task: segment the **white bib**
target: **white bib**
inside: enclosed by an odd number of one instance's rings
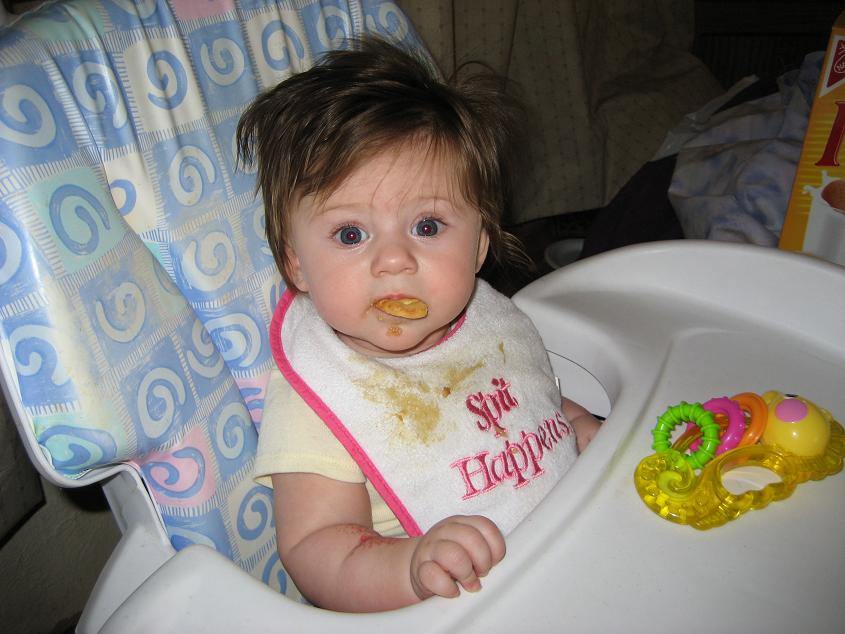
[[[532,322],[509,300],[480,279],[464,316],[442,341],[427,350],[407,357],[379,358],[366,357],[345,345],[319,316],[307,295],[286,292],[276,310],[270,332],[271,345],[278,366],[289,383],[316,412],[353,457],[411,537],[421,534],[446,516],[480,514],[492,519],[506,535],[534,508],[565,473],[577,456],[574,431],[561,413],[560,396],[545,349]]]

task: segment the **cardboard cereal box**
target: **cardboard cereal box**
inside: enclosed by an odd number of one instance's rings
[[[805,252],[845,266],[845,149],[842,144],[845,139],[845,10],[833,26],[815,96],[779,245],[783,249]]]

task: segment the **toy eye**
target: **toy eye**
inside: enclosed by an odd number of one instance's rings
[[[440,230],[442,226],[441,222],[432,218],[426,218],[417,223],[413,231],[414,235],[425,237],[431,237],[436,235]]]
[[[348,246],[357,245],[368,237],[368,234],[363,230],[355,226],[346,226],[337,231],[333,237],[341,243]]]

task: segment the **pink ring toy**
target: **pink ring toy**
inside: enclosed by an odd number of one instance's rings
[[[728,421],[728,425],[720,438],[720,443],[715,455],[720,455],[737,447],[745,431],[745,417],[741,408],[737,403],[726,397],[716,397],[703,404],[703,408],[715,414],[724,415]],[[689,446],[694,452],[702,440],[698,439]],[[688,423],[688,429],[694,425]]]

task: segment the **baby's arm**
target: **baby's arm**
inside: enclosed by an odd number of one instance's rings
[[[485,576],[504,556],[505,546],[501,533],[491,521],[479,516],[454,516],[439,522],[420,538],[386,538],[373,531],[369,498],[364,484],[348,483],[309,473],[288,473],[272,475],[279,552],[283,564],[302,593],[316,605],[329,609],[354,612],[388,610],[412,604],[433,595],[451,597],[459,595],[459,586],[472,593],[480,589],[479,577]]]
[[[566,398],[562,398],[561,406],[564,415],[574,429],[576,437],[578,451],[581,452],[584,450],[601,427],[601,423],[589,412],[579,404]]]

